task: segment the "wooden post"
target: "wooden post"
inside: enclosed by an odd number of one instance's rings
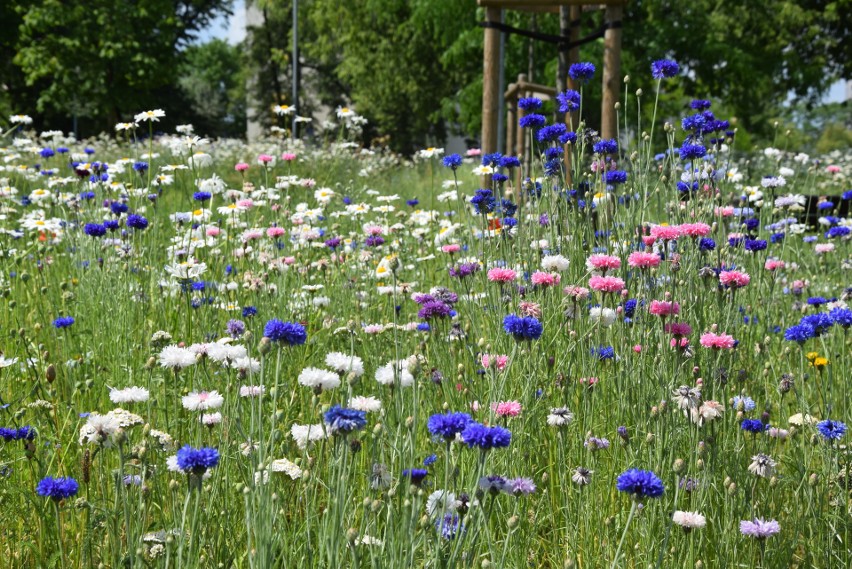
[[[499,104],[498,97],[503,96],[499,91],[499,65],[500,31],[493,28],[485,28],[484,35],[483,88],[481,149],[482,153],[492,153],[497,150],[498,122],[498,108]],[[488,6],[485,11],[486,22],[499,22],[501,18],[501,9]]]
[[[620,71],[622,31],[620,25],[623,14],[623,5],[607,5],[604,21],[609,24],[619,23],[619,27],[610,27],[605,31],[604,42],[604,58],[602,109],[601,137],[605,139],[615,138],[617,133],[616,116],[614,106],[619,101],[622,79]]]
[[[571,6],[568,10],[568,35],[572,44],[576,43],[580,38],[581,10],[581,6]],[[578,63],[580,50],[579,45],[574,45],[567,53],[567,60],[565,64],[565,85],[560,87],[560,89],[566,88],[576,90],[577,86],[573,80],[567,74],[571,64]],[[568,187],[573,185],[572,159],[573,147],[566,145],[563,158],[565,169],[565,180]],[[573,131],[577,129],[579,120],[579,111],[565,113],[565,121],[569,131]],[[564,6],[561,10],[565,10]]]
[[[506,106],[506,126],[505,149],[505,154],[510,156],[515,155],[515,130],[517,127],[517,122],[518,118],[516,112],[517,96],[514,92],[505,102]],[[513,85],[510,85],[508,90],[512,91]]]

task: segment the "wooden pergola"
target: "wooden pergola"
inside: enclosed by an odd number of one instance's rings
[[[624,6],[628,0],[478,0],[478,5],[485,8],[484,37],[482,125],[481,148],[483,153],[495,152],[498,148],[498,129],[501,90],[502,63],[500,53],[501,33],[518,33],[532,38],[557,43],[559,47],[560,69],[555,92],[577,87],[568,76],[567,71],[570,64],[579,62],[579,45],[600,37],[604,37],[604,53],[602,79],[603,83],[601,137],[606,138],[616,138],[616,123],[615,104],[619,99],[622,80],[620,74],[621,52],[621,22]],[[503,24],[503,10],[551,13],[557,13],[560,17],[560,36],[551,36],[514,29]],[[604,25],[602,29],[584,38],[580,39],[580,23],[582,10],[602,6],[605,10]],[[514,125],[507,125],[507,130],[514,131]],[[572,124],[576,127],[577,121],[575,116]],[[510,112],[510,119],[514,119],[514,112]]]

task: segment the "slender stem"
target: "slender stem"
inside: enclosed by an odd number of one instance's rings
[[[638,502],[635,498],[632,502],[631,508],[618,546],[610,569],[616,569],[622,547],[624,542],[631,522],[634,517]]]

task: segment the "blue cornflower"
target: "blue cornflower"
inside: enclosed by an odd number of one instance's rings
[[[415,468],[403,470],[402,475],[403,479],[409,478],[412,485],[420,486],[423,481],[428,475],[428,470],[424,469]]]
[[[101,224],[91,223],[87,223],[84,227],[84,233],[92,237],[100,237],[106,234],[106,230],[105,226]]]
[[[423,465],[427,467],[430,466],[436,462],[438,458],[436,454],[432,454],[428,456],[423,460]]]
[[[142,161],[138,161],[133,164],[133,169],[138,172],[140,173],[144,172],[148,170],[149,164],[146,162]]]
[[[543,143],[552,142],[556,140],[561,136],[567,132],[567,126],[563,123],[556,123],[544,127],[539,130],[536,135],[538,142]]]
[[[610,346],[600,346],[596,348],[592,347],[590,350],[591,355],[596,355],[600,361],[604,361],[609,360],[614,358],[615,356],[614,348]]]
[[[838,307],[831,310],[829,315],[834,324],[838,325],[844,328],[849,328],[852,324],[852,309]]]
[[[618,142],[614,139],[610,139],[608,140],[601,140],[593,145],[593,151],[598,154],[614,154],[618,152]]]
[[[436,530],[441,537],[446,540],[452,540],[460,533],[465,533],[465,526],[461,524],[459,516],[451,513],[447,513],[440,519],[435,522]]]
[[[510,169],[520,167],[521,165],[520,161],[517,157],[511,156],[503,156],[499,161],[498,166]]]
[[[522,128],[531,128],[529,127],[538,128],[543,127],[546,123],[546,119],[543,115],[537,114],[530,114],[522,117],[519,121],[519,126]]]
[[[605,173],[604,178],[605,183],[609,185],[621,184],[626,183],[627,179],[627,173],[624,171],[617,170],[613,170]]]
[[[711,251],[715,249],[716,245],[715,241],[711,238],[703,238],[699,240],[699,251]]]
[[[453,153],[443,157],[442,162],[443,166],[455,170],[462,165],[463,161],[462,157],[458,154]]]
[[[113,214],[117,216],[127,212],[129,208],[127,204],[122,202],[114,201],[110,203],[110,208]]]
[[[754,239],[754,240],[746,238],[744,242],[744,246],[745,250],[753,252],[765,250],[767,247],[767,241],[765,240]]]
[[[69,327],[73,325],[75,321],[74,317],[67,316],[65,317],[59,317],[54,320],[53,325],[56,329],[61,329]]]
[[[193,194],[193,200],[203,202],[210,200],[212,196],[211,192],[204,191],[200,191]]]
[[[786,341],[794,341],[800,344],[802,344],[809,339],[815,336],[815,332],[812,326],[800,324],[789,327],[785,331],[784,336]]]
[[[701,111],[709,109],[711,106],[711,102],[708,100],[703,100],[697,99],[690,102],[690,107],[695,110]]]
[[[511,441],[511,432],[504,428],[497,426],[490,427],[474,422],[470,422],[461,434],[462,441],[471,448],[476,447],[484,451],[496,448],[503,448],[508,447]]]
[[[417,331],[422,332],[428,332],[431,330],[431,326],[428,323],[424,322],[423,323],[419,323],[417,326]]]
[[[0,428],[0,438],[1,438],[7,441],[22,440],[31,440],[35,438],[35,430],[29,426],[25,426],[18,428]]]
[[[48,497],[56,501],[59,501],[76,495],[79,489],[79,485],[75,479],[68,477],[59,478],[45,477],[38,484],[36,488],[37,494],[44,497]]]
[[[756,218],[747,218],[742,222],[746,229],[750,231],[754,231],[758,228],[760,224],[760,220]]]
[[[574,90],[567,90],[564,92],[557,94],[557,100],[559,104],[558,110],[562,113],[569,112],[573,112],[579,109],[581,98],[580,93]]]
[[[822,313],[803,316],[800,321],[800,325],[810,326],[814,331],[814,336],[819,336],[833,326],[834,322],[828,314]]]
[[[503,321],[503,327],[506,333],[511,334],[517,341],[530,340],[536,340],[542,335],[543,327],[539,320],[531,316],[520,317],[514,314],[508,314]]]
[[[577,134],[574,132],[568,132],[560,136],[559,140],[560,144],[575,144],[577,140]]]
[[[524,98],[519,98],[517,103],[518,109],[529,110],[536,110],[542,107],[542,100],[538,98],[534,97],[526,97]]]
[[[629,318],[633,318],[638,302],[636,299],[630,299],[625,302],[623,309],[624,315]]]
[[[276,319],[271,319],[266,324],[264,328],[264,336],[275,342],[285,343],[291,346],[304,344],[307,339],[307,333],[305,327],[300,324],[291,322],[286,322]]]
[[[324,419],[332,433],[342,433],[347,434],[362,429],[366,426],[366,412],[342,407],[339,405],[334,405],[325,412]]]
[[[652,472],[633,468],[626,471],[617,477],[616,489],[631,495],[636,499],[649,498],[657,498],[663,495],[664,491],[664,485],[661,479]]]
[[[470,198],[470,203],[474,206],[475,210],[478,214],[486,214],[492,212],[496,205],[496,201],[491,190],[489,189],[478,189],[473,197]]]
[[[47,147],[42,149],[39,153],[42,158],[49,158],[55,155],[55,153],[53,149]]]
[[[495,183],[502,183],[508,180],[510,178],[506,175],[498,172],[499,173],[493,173],[491,177],[492,181]]]
[[[682,193],[694,192],[698,191],[698,182],[693,182],[691,186],[687,183],[682,181],[678,181],[676,185],[677,190]]]
[[[446,414],[436,414],[431,416],[427,422],[427,428],[432,435],[441,437],[448,441],[453,439],[459,434],[473,421],[470,415],[463,413],[448,413]]]
[[[655,61],[651,64],[652,77],[656,79],[670,78],[676,76],[679,70],[679,65],[673,60],[664,59]]]
[[[241,337],[245,333],[246,327],[245,323],[242,320],[232,319],[227,322],[226,326],[226,330],[229,336],[235,339]]]
[[[579,62],[581,63],[572,64],[569,68],[569,75],[574,81],[581,80],[585,82],[591,79],[594,75],[596,69],[593,63],[586,62]]]
[[[126,224],[127,226],[137,230],[143,230],[147,228],[149,224],[147,219],[141,215],[135,213],[127,215]]]
[[[487,166],[498,167],[499,163],[503,156],[500,152],[495,152],[493,153],[487,153],[482,156],[481,163],[483,166]]]
[[[215,448],[206,447],[196,449],[187,444],[177,451],[177,464],[180,469],[188,473],[192,473],[198,475],[202,474],[207,470],[217,466],[220,458],[219,452]]]
[[[826,210],[831,209],[834,207],[834,203],[833,203],[829,201],[822,201],[817,204],[817,209],[820,210]]]
[[[816,428],[826,440],[836,440],[841,438],[847,432],[847,425],[840,421],[836,421],[827,419],[817,423]]]
[[[761,433],[765,431],[767,427],[763,422],[758,419],[744,419],[741,424],[741,430],[752,433]]]
[[[243,318],[250,318],[256,315],[257,311],[256,307],[252,306],[246,306],[242,308],[242,312],[241,313]]]
[[[852,190],[847,190],[842,194],[841,199],[844,200],[852,200]]]
[[[706,154],[706,149],[703,145],[697,144],[692,144],[684,143],[680,149],[680,156],[681,160],[693,160],[703,158]]]
[[[831,227],[824,235],[826,239],[833,239],[850,235],[852,231],[849,227],[841,226]]]

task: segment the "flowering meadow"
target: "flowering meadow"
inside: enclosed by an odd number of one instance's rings
[[[550,102],[522,98],[519,124],[533,149],[531,158],[425,148],[410,160],[354,143],[363,121],[354,109],[338,109],[336,126],[323,143],[304,144],[279,130],[259,143],[202,139],[187,125],[161,134],[162,111],[141,112],[112,135],[78,142],[60,132],[35,132],[27,115],[12,116],[0,150],[0,294],[0,565],[7,567],[435,567],[850,567],[849,403],[852,248],[852,156],[807,156],[781,131],[772,147],[735,152],[736,129],[705,100],[693,100],[684,116],[638,120],[639,94],[629,94],[619,106],[619,139],[604,140],[582,120],[583,93],[569,90]],[[650,67],[659,91],[677,80],[678,64],[663,60]],[[571,75],[582,83],[597,72],[592,64],[578,64]]]

